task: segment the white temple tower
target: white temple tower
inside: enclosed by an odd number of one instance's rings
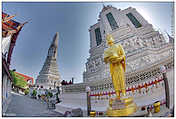
[[[106,34],[110,34],[114,37],[116,45],[117,44],[121,44],[123,47],[125,51],[127,59],[127,69],[126,73],[135,71],[146,66],[150,66],[149,64],[155,61],[164,58],[160,55],[162,54],[156,54],[158,53],[153,54],[155,50],[167,43],[162,34],[161,34],[157,31],[154,30],[152,24],[148,23],[148,21],[144,19],[140,13],[134,8],[130,7],[124,10],[118,9],[110,5],[106,6],[104,6],[99,15],[99,18],[97,23],[93,25],[89,28],[90,38],[90,51],[89,49],[90,56],[87,61],[86,64],[86,70],[83,74],[83,81],[86,82],[90,82],[99,80],[108,79],[110,78],[109,65],[104,63],[103,60],[103,55],[104,51],[107,47],[106,41],[105,36],[106,38]],[[137,52],[141,52],[143,53],[139,56],[134,55],[136,54],[140,54]],[[146,49],[151,50],[152,48],[153,53],[147,53],[147,52],[151,52]],[[146,54],[145,58],[144,56],[144,52],[146,52]],[[151,61],[147,60],[150,59]]]
[[[57,60],[57,55],[58,43],[58,39],[59,35],[58,32],[57,32],[54,37],[52,42],[48,50],[48,54],[44,64],[36,80],[36,85],[42,86],[47,89],[52,88],[52,89],[55,88],[60,85],[60,80],[61,80],[58,69]]]

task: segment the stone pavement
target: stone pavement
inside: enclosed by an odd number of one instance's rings
[[[59,117],[63,116],[62,114],[53,110],[49,110],[46,103],[35,99],[30,98],[30,97],[19,94],[12,92],[12,100],[8,107],[8,108],[5,114],[3,114],[4,116],[11,117]]]

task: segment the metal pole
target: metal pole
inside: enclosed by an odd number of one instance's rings
[[[162,73],[165,86],[165,90],[166,100],[166,107],[169,108],[170,108],[170,101],[169,88],[168,80],[166,74],[167,73]]]
[[[91,92],[87,92],[87,115],[90,116],[91,106],[90,93]]]

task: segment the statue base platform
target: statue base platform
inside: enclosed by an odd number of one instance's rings
[[[137,107],[135,103],[133,102],[133,98],[131,97],[122,97],[121,99],[113,98],[115,99],[110,99],[109,102],[109,106],[107,110],[106,115],[110,117],[126,116],[127,116],[132,114],[136,112],[137,111]]]

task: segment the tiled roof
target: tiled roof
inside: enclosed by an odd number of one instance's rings
[[[32,80],[32,85],[33,83],[34,78],[33,80],[33,78],[23,74],[18,72],[14,72],[17,74],[23,77],[24,77],[23,80],[28,81],[28,80]]]
[[[2,29],[7,30],[14,30],[18,31],[18,27],[20,26],[20,23],[11,19],[7,21],[2,23]],[[3,12],[2,15],[2,19],[5,19],[7,17],[11,17],[9,15]]]

